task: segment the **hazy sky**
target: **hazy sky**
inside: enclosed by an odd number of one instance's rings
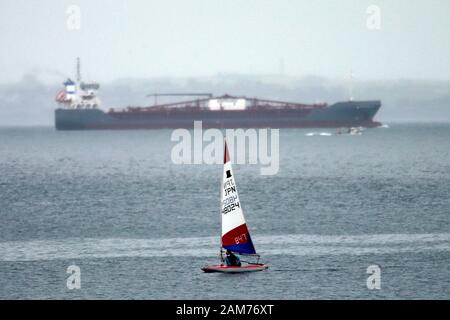
[[[101,0],[80,1],[42,0],[38,1],[20,0],[0,0],[0,84],[20,80],[26,72],[35,72],[45,80],[73,74],[75,57],[81,56],[85,78],[102,82],[123,77],[188,76],[205,76],[219,73],[272,74],[283,73],[294,76],[316,75],[337,78],[345,78],[351,68],[358,79],[394,79],[401,78],[450,80],[450,0],[376,0],[320,1],[274,0],[192,0],[146,1]],[[370,30],[367,26],[368,8],[371,4],[380,7],[381,30]],[[68,30],[67,23],[69,16],[67,10],[71,4],[80,7],[80,30]]]

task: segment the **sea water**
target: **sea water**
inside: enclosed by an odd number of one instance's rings
[[[171,160],[171,150],[176,143],[170,141],[171,130],[101,131],[56,131],[52,128],[0,128],[0,299],[7,299],[351,299],[450,299],[450,124],[394,124],[387,127],[365,130],[362,135],[336,135],[333,129],[280,129],[280,169],[276,175],[262,176],[259,165],[234,165],[234,171],[241,203],[256,248],[263,262],[271,265],[268,271],[245,274],[204,274],[200,267],[218,262],[220,239],[220,184],[222,165],[176,165]],[[69,266],[79,266],[79,289],[68,289]],[[374,265],[379,267],[378,279],[381,289],[368,289],[367,280],[372,274],[366,272]],[[328,134],[308,134],[314,131]]]

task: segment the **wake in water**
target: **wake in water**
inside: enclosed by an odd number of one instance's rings
[[[210,257],[217,254],[217,237],[199,237],[197,238],[140,239],[120,238],[98,239],[94,238],[82,239],[75,238],[60,240],[43,240],[0,242],[0,261],[30,261],[64,259],[97,258],[130,257],[200,256]],[[437,251],[450,251],[450,232],[440,234],[388,234],[366,235],[337,235],[333,236],[325,235],[289,235],[255,236],[253,240],[260,253],[264,255],[354,255],[377,254],[392,254],[410,252]]]
[[[324,132],[313,132],[305,134],[305,136],[332,136],[332,133]]]

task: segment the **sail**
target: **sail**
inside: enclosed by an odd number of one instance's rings
[[[222,216],[222,247],[237,253],[256,254],[245,220],[239,199],[231,164],[227,146],[225,141],[224,154],[224,168],[221,195],[221,202],[222,208],[221,212]]]

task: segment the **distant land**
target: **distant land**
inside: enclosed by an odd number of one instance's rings
[[[349,80],[336,80],[313,76],[301,77],[294,77],[278,75],[263,75],[219,74],[211,77],[132,79],[120,79],[101,84],[99,95],[104,110],[129,106],[149,106],[154,104],[153,98],[146,97],[147,93],[162,92],[210,92],[216,95],[229,94],[305,103],[326,102],[330,104],[338,101],[349,100]],[[395,80],[363,81],[353,80],[353,95],[355,100],[365,100],[380,99],[383,105],[375,119],[384,122],[450,122],[450,81],[409,80],[405,79]],[[43,80],[37,75],[32,73],[25,75],[19,82],[8,84],[0,84],[0,126],[14,126],[53,125],[53,111],[57,106],[55,99],[57,92],[62,89],[63,78],[51,84]],[[160,103],[174,101],[169,99],[159,98]]]

